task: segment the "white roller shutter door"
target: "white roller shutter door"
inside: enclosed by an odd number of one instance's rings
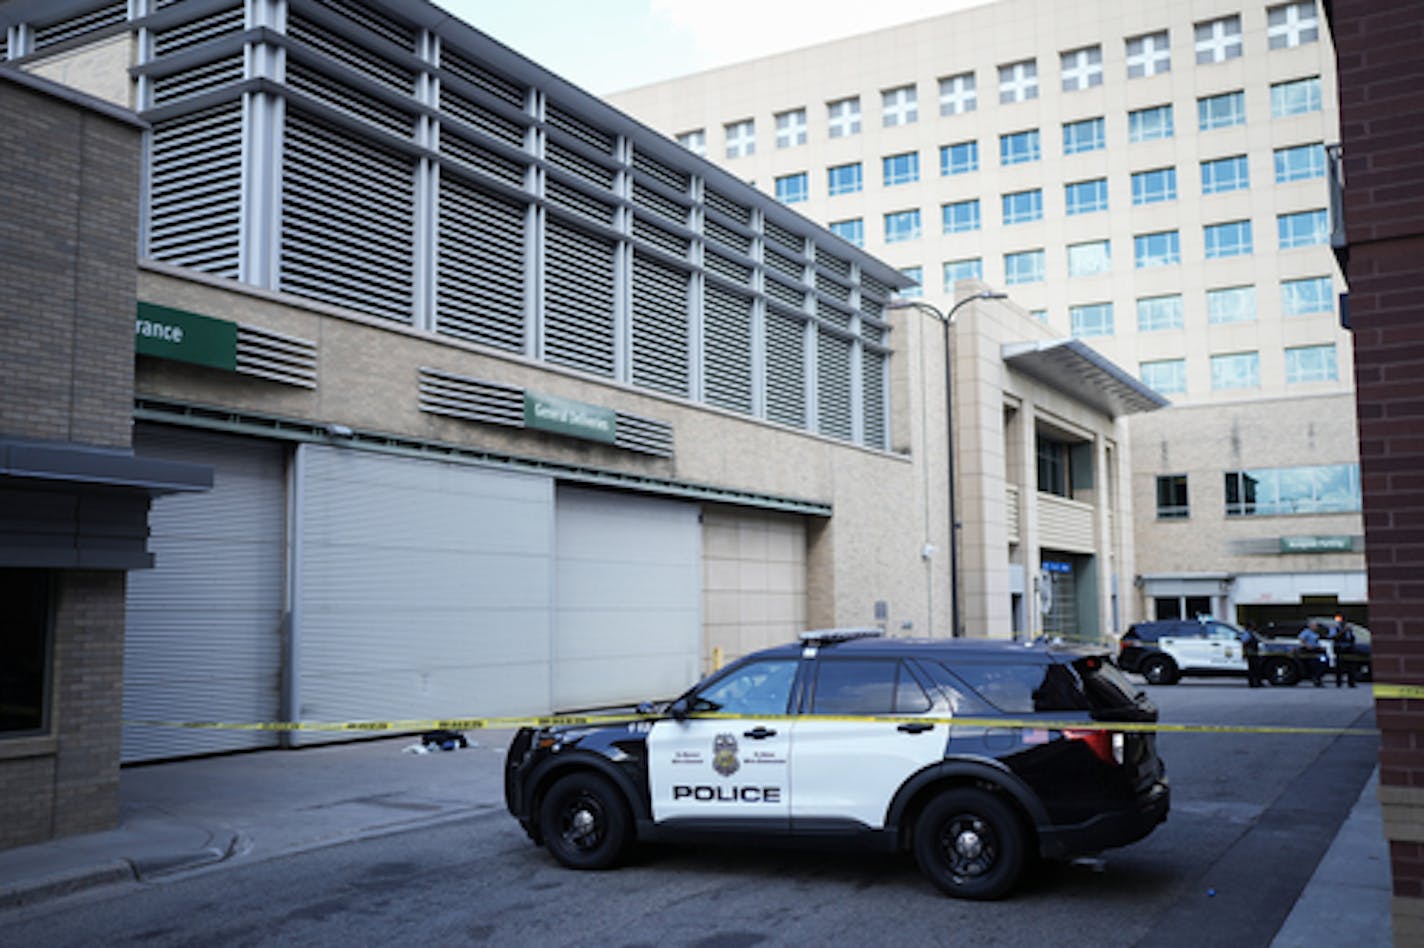
[[[215,484],[210,492],[157,497],[149,517],[154,569],[130,571],[127,584],[123,706],[125,720],[166,720],[272,721],[278,719],[285,561],[286,472],[284,447],[273,442],[140,424],[133,439],[137,456],[212,465]],[[276,745],[276,733],[256,731],[209,731],[124,726],[121,760],[129,762]]]
[[[565,710],[676,696],[697,679],[699,668],[701,573],[699,505],[606,491],[560,487],[557,506],[558,601],[553,654],[553,708]]]
[[[301,445],[299,452],[294,626],[297,630],[298,700],[302,719],[333,721],[543,713],[549,709],[550,604],[553,600],[553,482],[545,477],[315,445]],[[342,739],[342,735],[305,732],[297,736],[299,744]]]

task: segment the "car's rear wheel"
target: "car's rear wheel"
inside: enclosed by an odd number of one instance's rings
[[[1156,655],[1148,658],[1141,664],[1141,672],[1148,683],[1155,685],[1168,685],[1175,684],[1179,677],[1179,671],[1174,661],[1166,656]]]
[[[563,865],[578,869],[605,869],[614,867],[621,861],[631,841],[631,822],[623,796],[604,778],[594,773],[576,773],[560,778],[545,795],[540,810],[541,834],[550,853]]]
[[[1300,681],[1300,674],[1299,669],[1295,663],[1284,659],[1273,659],[1267,662],[1264,670],[1266,680],[1273,686],[1282,686],[1287,687],[1294,686]]]
[[[1018,881],[1027,861],[1027,835],[1020,819],[1010,806],[985,791],[965,788],[946,791],[930,802],[917,821],[914,838],[915,855],[922,871],[938,888],[953,897],[980,900],[998,899],[1007,894]]]

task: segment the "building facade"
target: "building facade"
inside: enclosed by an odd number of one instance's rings
[[[946,309],[962,280],[979,279],[1005,292],[1059,335],[1080,339],[1171,401],[1173,408],[1133,420],[1148,448],[1131,452],[1137,560],[1130,618],[1207,613],[1244,622],[1284,621],[1338,611],[1367,620],[1350,337],[1339,325],[1336,297],[1344,288],[1331,253],[1326,147],[1339,138],[1333,51],[1316,3],[1222,0],[1141,4],[1107,0],[1067,5],[1046,0],[1003,0],[967,10],[618,93],[609,100],[901,269]]]

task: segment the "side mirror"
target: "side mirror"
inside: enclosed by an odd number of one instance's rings
[[[689,704],[686,698],[679,698],[670,705],[668,710],[673,719],[679,721],[685,720],[689,714]]]
[[[649,701],[644,701],[635,706],[635,712],[640,715],[650,716],[656,714],[658,710],[656,703]]]

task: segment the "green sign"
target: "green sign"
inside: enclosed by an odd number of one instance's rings
[[[237,327],[235,323],[151,303],[138,302],[135,329],[135,351],[139,354],[153,356],[234,371],[236,367],[236,349]]]
[[[524,398],[524,421],[526,427],[608,444],[614,443],[616,436],[616,414],[613,410],[557,397],[526,391]]]
[[[1316,553],[1351,552],[1353,548],[1352,538],[1348,536],[1282,536],[1280,540],[1280,553]]]

